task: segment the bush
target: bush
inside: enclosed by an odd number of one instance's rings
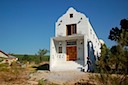
[[[128,83],[128,76],[121,75],[117,74],[94,74],[96,75],[92,75],[90,76],[90,80],[96,81],[94,82],[98,85],[127,85]]]

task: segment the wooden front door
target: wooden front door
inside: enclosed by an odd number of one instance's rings
[[[71,47],[66,47],[67,55],[67,61],[73,61],[77,60],[77,46],[69,46]]]

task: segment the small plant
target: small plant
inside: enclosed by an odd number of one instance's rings
[[[38,85],[46,85],[46,81],[48,81],[46,79],[42,79],[38,81]]]
[[[8,64],[6,63],[2,63],[4,64],[0,64],[0,72],[5,71],[9,71]]]
[[[38,81],[38,85],[59,85],[57,84],[48,82],[46,79],[42,79]]]

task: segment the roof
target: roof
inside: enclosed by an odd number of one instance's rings
[[[13,59],[17,57],[7,54],[4,52],[0,50],[0,57],[4,58]],[[2,54],[1,55],[1,53],[2,53]]]
[[[9,55],[4,52],[0,50],[0,53],[4,54],[5,56],[9,57]]]

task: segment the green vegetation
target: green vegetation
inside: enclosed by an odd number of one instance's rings
[[[40,57],[38,55],[34,55],[22,54],[12,54],[15,56],[19,59],[20,62],[28,62],[26,61],[30,62],[34,62],[38,64],[39,63],[45,61],[49,61],[50,56],[46,55],[43,57],[42,56],[42,61],[40,61]]]
[[[38,85],[59,85],[54,83],[49,83],[46,79],[42,79],[38,81]]]
[[[117,43],[117,44],[113,46],[109,49],[106,45],[102,45],[101,50],[101,56],[98,62],[97,61],[98,66],[97,67],[98,71],[100,74],[93,76],[92,79],[96,80],[96,82],[100,85],[126,85],[128,82],[128,20],[124,19],[123,18],[120,22],[121,27],[120,28],[116,27],[111,29],[110,32],[109,36],[108,38],[113,41]]]
[[[49,52],[47,49],[39,49],[38,54],[38,56],[40,60],[40,62],[42,62],[44,55]]]

